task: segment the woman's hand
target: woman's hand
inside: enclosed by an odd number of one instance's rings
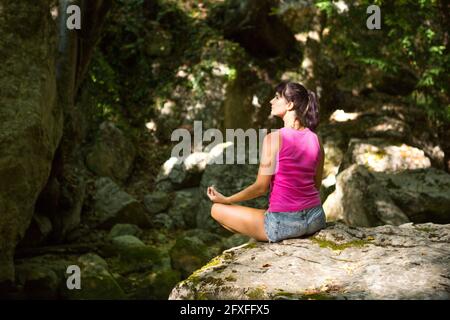
[[[214,187],[215,186],[209,186],[207,190],[207,194],[211,201],[215,203],[230,204],[232,204],[227,200],[229,199],[217,191]]]

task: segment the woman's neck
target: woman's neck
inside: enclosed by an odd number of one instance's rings
[[[301,125],[300,121],[296,118],[291,116],[287,113],[283,119],[284,123],[284,127],[293,129],[297,130],[301,130],[305,129],[305,127]]]

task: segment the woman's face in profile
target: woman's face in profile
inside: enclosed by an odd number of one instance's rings
[[[274,98],[270,101],[271,105],[271,115],[273,115],[282,118],[285,114],[287,110],[287,108],[286,110],[288,104],[287,100],[283,97],[277,92]]]

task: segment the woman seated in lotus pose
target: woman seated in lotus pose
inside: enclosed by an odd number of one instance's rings
[[[290,82],[283,82],[276,87],[276,95],[271,101],[271,114],[283,119],[284,127],[265,136],[263,143],[259,171],[255,182],[243,190],[231,196],[225,196],[216,190],[214,186],[208,187],[207,194],[212,202],[211,216],[225,228],[235,233],[246,235],[260,241],[278,242],[284,239],[313,234],[326,226],[326,219],[321,202],[319,190],[321,185],[325,153],[320,140],[315,131],[319,121],[319,105],[315,93],[306,89],[302,84]],[[252,208],[234,204],[264,195],[270,190],[268,210]]]

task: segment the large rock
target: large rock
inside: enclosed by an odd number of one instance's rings
[[[193,152],[184,159],[172,157],[163,164],[155,182],[156,184],[155,188],[157,192],[168,192],[185,188],[198,186],[203,173],[209,158],[209,154],[206,152]]]
[[[349,225],[370,227],[385,224],[397,225],[411,221],[418,223],[428,222],[445,223],[450,223],[450,175],[443,171],[433,168],[401,171],[395,174],[391,173],[371,172],[364,166],[354,164],[339,174],[337,178],[336,189],[327,199],[323,205],[328,220],[342,220]]]
[[[16,274],[14,294],[10,295],[6,292],[1,292],[0,296],[15,299],[58,299],[61,288],[66,287],[65,277],[68,266],[75,264],[74,261],[70,261],[67,256],[46,254],[38,256],[25,258],[15,258]]]
[[[335,189],[336,176],[354,163],[364,165],[371,171],[377,171],[394,172],[403,170],[433,167],[444,170],[444,155],[442,143],[438,140],[436,131],[431,126],[425,112],[417,107],[406,105],[398,99],[387,98],[383,95],[378,95],[369,99],[363,99],[356,97],[352,97],[342,102],[351,112],[338,109],[330,116],[329,123],[321,124],[318,130],[318,134],[322,139],[325,151],[325,162],[323,179],[321,189],[321,198],[323,203]]]
[[[2,65],[0,72],[0,117],[2,125],[0,132],[0,282],[14,280],[13,256],[16,244],[23,236],[30,223],[37,197],[48,179],[52,160],[62,134],[62,113],[57,104],[55,67],[56,41],[56,26],[50,15],[50,1],[32,1],[20,2],[7,0],[1,2],[0,29],[1,39],[0,54]]]
[[[185,227],[192,228],[196,227],[196,217],[198,209],[199,200],[200,200],[199,188],[188,188],[190,189],[185,189],[175,192],[175,196],[172,205],[168,211],[169,216],[172,218],[173,223],[173,227],[178,228],[183,228]]]
[[[136,225],[128,224],[116,224],[110,231],[108,235],[108,239],[112,239],[116,237],[128,235],[137,237],[138,239],[142,234],[142,230],[138,227]]]
[[[227,250],[220,256],[213,259],[205,266],[177,285],[170,295],[169,299],[450,299],[450,225],[422,224],[423,225],[404,224],[399,227],[389,226],[382,226],[374,228],[352,228],[339,223],[328,227],[311,238],[291,239],[274,244],[255,242]]]
[[[365,139],[367,140],[357,139],[351,139],[349,143],[347,151],[339,168],[340,173],[354,163],[366,166],[370,171],[383,172],[394,172],[406,170],[425,168],[429,168],[431,165],[430,159],[425,155],[423,151],[417,148],[409,146],[403,143],[391,143],[380,138]]]
[[[167,209],[169,206],[171,199],[171,197],[169,193],[160,191],[156,191],[149,194],[144,197],[144,204],[146,208],[149,213],[154,214],[160,213]]]
[[[52,224],[49,218],[45,216],[38,214],[34,214],[31,222],[29,227],[26,232],[24,237],[18,245],[17,247],[29,247],[41,245],[44,241],[50,234],[52,231]]]
[[[77,265],[79,265],[82,277],[81,280],[81,289],[74,289],[70,290],[64,287],[62,291],[62,296],[64,299],[75,300],[107,300],[126,299],[127,297],[125,293],[108,269],[108,265],[105,260],[95,254],[89,253],[80,257],[77,262]]]
[[[103,122],[100,126],[99,132],[97,137],[95,143],[86,157],[86,164],[89,169],[100,176],[106,176],[119,181],[123,181],[129,176],[136,153],[136,151],[133,145],[125,136],[122,131],[111,122]]]
[[[196,229],[185,232],[179,236],[178,236],[175,243],[169,252],[173,269],[178,270],[181,274],[182,278],[185,278],[208,261],[210,259],[219,253],[222,248],[221,238],[204,230],[194,230]]]
[[[47,266],[34,264],[23,264],[16,267],[17,276],[16,279],[18,285],[21,286],[23,297],[29,299],[53,299],[57,298],[59,286],[61,285],[61,277],[53,270]]]
[[[95,201],[95,216],[90,218],[97,224],[105,228],[109,228],[118,223],[127,223],[134,224],[140,227],[147,228],[151,226],[151,223],[149,218],[145,211],[144,206],[130,195],[122,190],[109,178],[104,177],[98,179],[96,182],[96,193],[94,197]]]

